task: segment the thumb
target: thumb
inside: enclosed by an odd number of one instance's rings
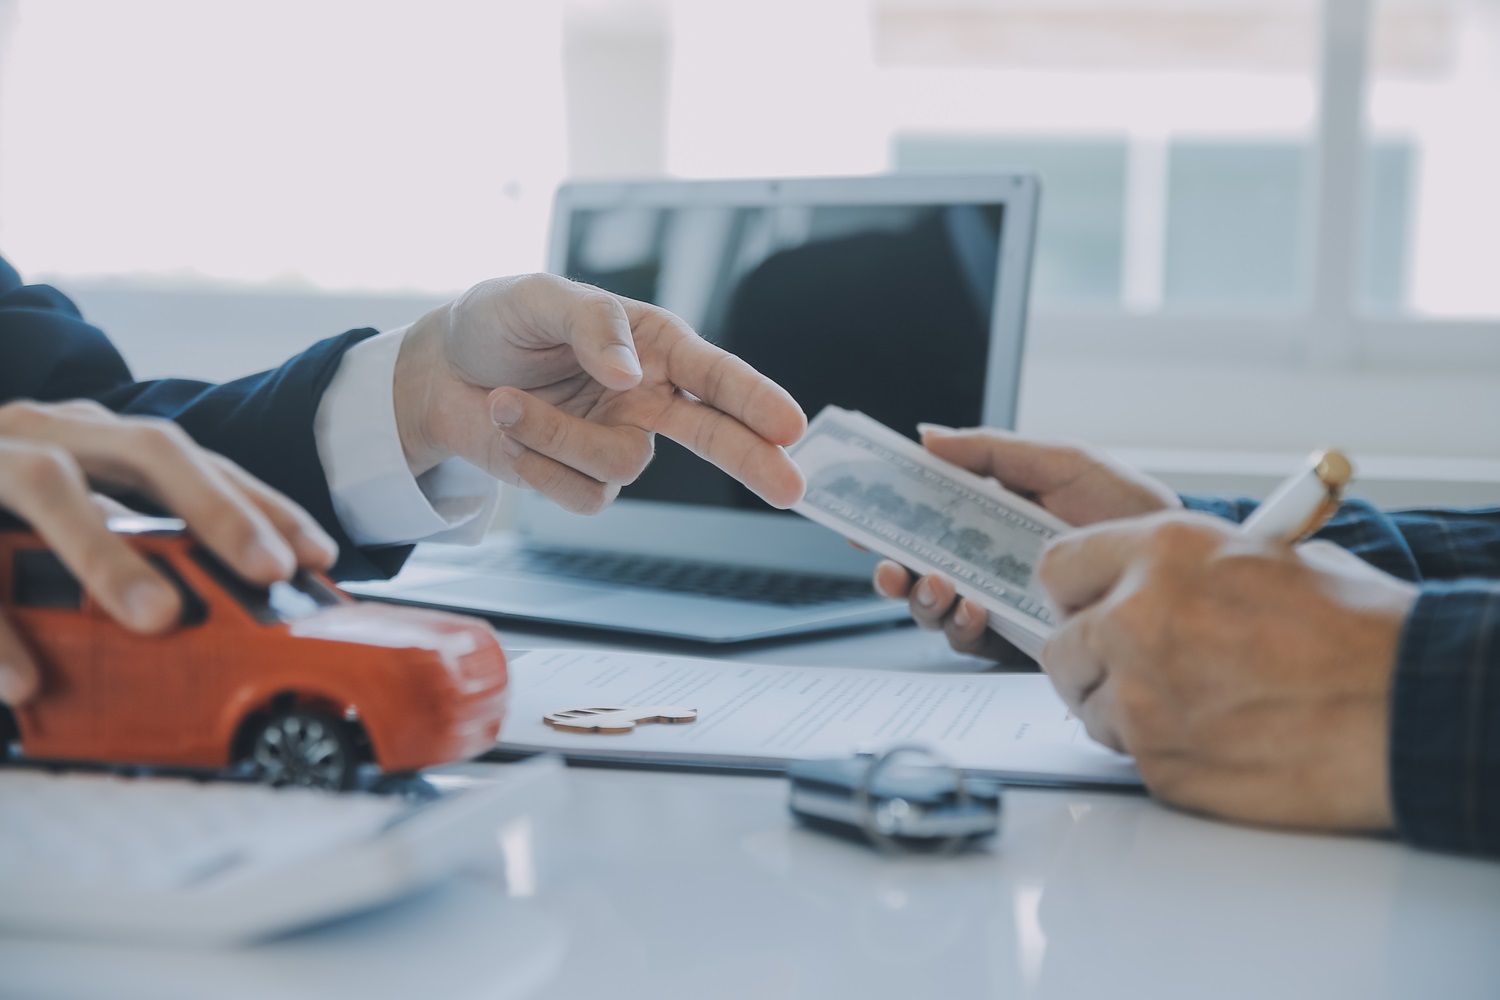
[[[18,705],[30,698],[37,689],[39,677],[37,669],[27,648],[7,618],[0,614],[0,702],[12,706]]]
[[[561,319],[561,327],[567,342],[573,349],[579,364],[588,374],[610,389],[625,390],[638,385],[643,377],[631,327],[624,305],[613,294],[577,282],[563,281],[557,289],[558,301],[553,304],[553,314]]]
[[[1059,489],[1078,477],[1082,471],[1081,454],[1077,448],[1043,443],[1027,439],[1012,432],[991,428],[955,429],[929,424],[918,424],[922,443],[931,453],[977,474],[992,477],[1011,490],[1040,496]]]

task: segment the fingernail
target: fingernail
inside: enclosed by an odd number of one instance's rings
[[[601,354],[608,364],[625,374],[633,377],[640,376],[642,372],[639,361],[635,353],[630,348],[617,344],[605,347]]]
[[[492,422],[498,427],[507,427],[511,426],[520,420],[523,414],[523,408],[520,401],[509,395],[499,395],[491,405],[491,414]]]
[[[971,618],[966,601],[961,600],[953,616],[953,621],[955,625],[961,628],[966,627],[971,623]]]
[[[921,606],[931,608],[935,603],[935,597],[928,582],[924,580],[919,583],[914,592],[917,601]]]
[[[931,423],[921,422],[917,424],[919,434],[935,433],[940,434],[953,434],[957,433],[956,429],[945,425]]]
[[[506,435],[501,437],[499,448],[507,456],[513,459],[521,457],[527,449],[525,445],[518,440],[510,436]]]
[[[15,668],[0,665],[0,702],[10,705],[16,705],[29,696],[31,684]],[[5,749],[0,746],[0,753]]]
[[[299,547],[303,549],[303,558],[325,565],[332,564],[338,557],[338,546],[326,533],[304,529]]]
[[[151,628],[158,623],[172,598],[163,585],[151,580],[138,580],[128,585],[123,597],[123,603],[132,625],[137,628]]]
[[[288,545],[277,535],[261,533],[245,547],[242,563],[246,566],[262,566],[269,572],[273,572],[281,578],[289,577],[296,568],[296,558]]]
[[[338,555],[338,546],[331,536],[320,530],[306,532],[306,536],[319,551],[330,561],[336,559]]]

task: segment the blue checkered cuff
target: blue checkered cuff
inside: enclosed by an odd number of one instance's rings
[[[1471,580],[1424,585],[1405,626],[1391,694],[1390,783],[1396,825],[1403,839],[1420,846],[1500,856],[1500,583]]]

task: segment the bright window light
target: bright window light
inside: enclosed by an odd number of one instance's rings
[[[1371,170],[1366,193],[1372,204],[1369,238],[1400,246],[1404,252],[1395,260],[1366,259],[1365,265],[1375,278],[1368,304],[1382,311],[1404,311],[1433,317],[1500,316],[1500,3],[1495,0],[1375,0],[1368,109]],[[1408,197],[1392,205],[1399,192]]]
[[[0,248],[26,275],[118,280],[136,287],[229,286],[379,292],[448,291],[492,275],[541,269],[551,195],[565,169],[561,4],[550,2],[384,2],[268,0],[17,0],[6,10],[3,76],[0,80]]]

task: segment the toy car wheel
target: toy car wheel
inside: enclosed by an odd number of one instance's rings
[[[258,781],[277,786],[287,785],[345,791],[353,786],[359,764],[354,735],[348,724],[326,713],[294,709],[273,714],[253,730],[248,747],[248,761]]]

